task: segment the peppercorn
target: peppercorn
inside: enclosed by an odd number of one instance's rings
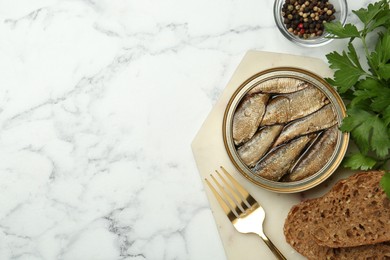
[[[305,39],[314,37],[315,36],[319,36],[323,34],[324,26],[323,24],[331,21],[335,19],[335,10],[333,5],[329,3],[329,0],[285,0],[285,1],[282,7],[282,12],[283,22],[289,32],[300,37]]]

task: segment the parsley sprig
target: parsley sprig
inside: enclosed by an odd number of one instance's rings
[[[330,66],[334,71],[333,79],[326,80],[333,85],[347,104],[347,116],[340,127],[343,132],[350,132],[352,139],[357,146],[359,150],[345,157],[344,166],[354,169],[368,170],[373,169],[386,169],[390,156],[389,152],[390,148],[390,15],[389,0],[381,0],[353,12],[359,19],[361,23],[360,27],[350,23],[343,26],[340,22],[329,23],[325,24],[326,30],[331,33],[331,37],[336,39],[349,38],[347,49],[341,53],[333,52],[326,55]],[[390,198],[390,171],[381,179],[381,185]],[[376,45],[370,49],[367,43],[368,37],[375,37]],[[360,59],[355,46],[363,49],[365,57]],[[355,39],[361,40],[357,45]]]

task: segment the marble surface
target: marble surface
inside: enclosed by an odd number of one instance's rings
[[[311,56],[325,60],[325,54],[333,50],[342,50],[345,41],[335,41],[321,48],[308,49],[296,46],[284,39],[275,26],[272,15],[273,1],[204,0],[192,1],[164,0],[125,1],[91,0],[7,0],[2,0],[0,6],[0,259],[227,259],[191,152],[191,142],[247,50],[252,49]],[[367,2],[348,0],[352,10]]]

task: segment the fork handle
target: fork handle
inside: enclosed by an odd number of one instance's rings
[[[266,244],[271,250],[276,257],[280,260],[286,260],[286,259],[283,255],[278,249],[272,242],[265,234],[258,234]]]

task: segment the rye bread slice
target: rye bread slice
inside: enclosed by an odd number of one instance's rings
[[[383,173],[378,171],[371,171],[356,174],[346,179],[340,181],[324,196],[319,200],[315,208],[316,210],[312,217],[311,234],[318,245],[337,248],[342,247],[353,247],[362,245],[375,244],[386,241],[390,241],[390,202],[379,183]]]
[[[310,200],[304,201],[293,207],[290,211],[285,222],[284,229],[286,240],[295,250],[310,260],[333,259],[390,259],[390,243],[382,243],[371,245],[367,245],[355,247],[333,248],[318,245],[311,235],[310,231],[313,219],[313,210],[319,202],[320,199],[314,199]]]
[[[304,201],[292,207],[285,221],[284,228],[284,234],[287,242],[298,252],[309,259],[313,259],[322,258],[326,257],[326,255],[331,254],[332,249],[328,247],[319,246],[315,241],[310,234],[311,223],[313,219],[312,214],[312,210],[317,203],[318,199]]]

